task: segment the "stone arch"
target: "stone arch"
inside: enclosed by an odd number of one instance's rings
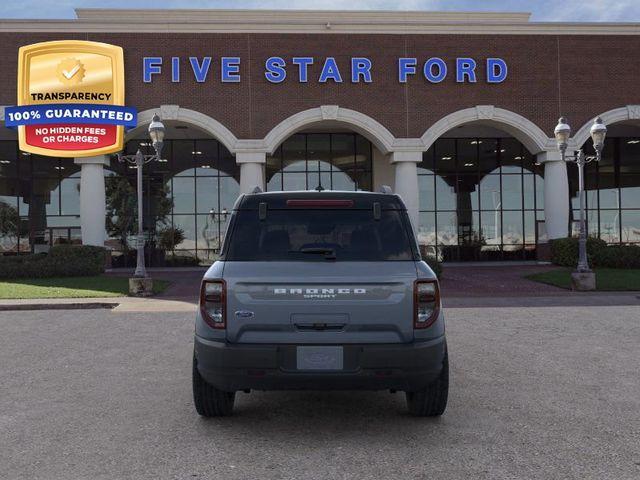
[[[138,126],[126,133],[125,141],[128,140],[138,133],[150,123],[154,114],[158,113],[163,121],[170,120],[187,123],[197,127],[208,133],[223,144],[231,153],[235,154],[238,140],[234,134],[220,122],[209,116],[200,112],[175,105],[162,105],[158,108],[145,110],[138,113]]]
[[[282,142],[295,133],[307,127],[321,122],[342,124],[370,140],[384,155],[393,150],[395,138],[387,128],[372,118],[362,113],[335,105],[324,105],[319,107],[302,111],[283,120],[266,135],[263,140],[267,152],[273,153]]]
[[[421,138],[425,150],[431,147],[434,142],[452,128],[473,122],[494,126],[503,130],[518,139],[533,155],[554,148],[554,140],[546,135],[543,130],[526,118],[516,113],[489,105],[482,105],[456,111],[440,119],[425,131]]]
[[[627,105],[627,106],[614,109],[605,112],[599,115],[605,125],[610,126],[608,125],[630,120],[636,120],[640,125],[640,105]],[[594,116],[580,128],[575,134],[572,139],[575,143],[574,145],[575,149],[579,149],[590,137],[590,129],[595,118]]]

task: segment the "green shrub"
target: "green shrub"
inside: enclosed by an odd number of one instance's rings
[[[599,267],[616,268],[640,268],[640,246],[634,245],[610,245],[600,251],[596,252],[593,257],[593,266]]]
[[[194,256],[184,255],[169,255],[165,257],[165,266],[170,267],[190,267],[199,266],[200,262],[200,259]]]
[[[106,250],[102,247],[70,245],[58,245],[51,248],[49,253],[45,253],[5,257],[0,257],[0,278],[34,278],[57,277],[86,276],[93,276],[104,272]]]
[[[590,267],[620,268],[640,268],[640,246],[632,245],[607,245],[605,241],[590,236],[587,240],[587,255]],[[562,266],[575,267],[578,261],[578,238],[566,238],[551,241],[551,261],[555,264]]]

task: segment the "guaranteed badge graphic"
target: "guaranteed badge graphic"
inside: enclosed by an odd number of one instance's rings
[[[122,48],[104,43],[84,41],[54,41],[35,44],[20,48],[18,70],[18,106],[5,108],[5,126],[18,128],[20,149],[26,152],[59,157],[85,157],[122,151],[125,127],[136,127],[138,114],[134,108],[124,106],[124,65]]]

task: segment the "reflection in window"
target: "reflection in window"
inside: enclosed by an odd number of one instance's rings
[[[163,149],[163,162],[151,162],[143,171],[145,192],[159,192],[162,186],[172,205],[170,213],[165,222],[154,222],[156,232],[169,227],[182,230],[184,238],[168,255],[175,255],[179,257],[192,257],[201,263],[211,263],[219,251],[229,215],[239,194],[239,168],[234,158],[224,146],[214,139],[197,139],[195,140],[166,140]],[[145,142],[131,141],[125,147],[133,152],[139,148],[145,153],[151,153]],[[135,182],[135,169],[123,171],[130,181]],[[150,199],[145,216],[153,217],[153,203]]]
[[[611,244],[620,243],[638,243],[636,213],[640,208],[640,142],[639,138],[621,137],[608,137],[602,155],[602,160],[588,165],[585,171],[585,191],[587,211],[587,226],[589,234],[600,238]],[[568,171],[571,206],[572,233],[577,234],[579,215],[578,174],[575,164],[568,164]],[[585,152],[593,152],[590,139],[584,147]]]
[[[372,190],[372,148],[370,142],[360,135],[351,133],[305,133],[292,135],[267,159],[265,171],[268,191],[317,190]]]
[[[418,228],[418,242],[445,260],[500,260],[510,258],[518,259],[534,258],[536,243],[536,218],[543,213],[543,179],[541,170],[534,163],[534,158],[518,140],[507,138],[441,138],[423,156],[423,161],[418,165],[420,202],[420,224]]]

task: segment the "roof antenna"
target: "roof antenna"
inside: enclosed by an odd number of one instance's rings
[[[314,190],[319,191],[317,192],[321,192],[325,190],[320,183]]]
[[[250,194],[256,194],[261,193],[263,192],[261,188],[262,187],[256,186],[251,190]]]
[[[380,193],[386,194],[390,194],[392,193],[392,189],[388,186],[386,185],[382,185],[380,188]]]

